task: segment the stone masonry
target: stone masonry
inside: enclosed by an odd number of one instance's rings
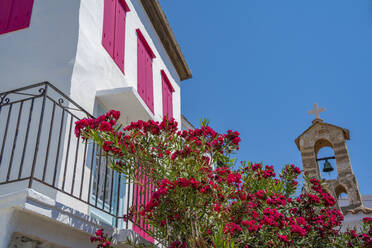
[[[317,154],[320,149],[324,147],[329,147],[333,149],[336,162],[336,168],[338,176],[336,180],[326,180],[326,185],[330,193],[337,199],[341,193],[346,193],[349,197],[349,204],[340,208],[344,214],[345,213],[355,209],[364,208],[357,180],[353,172],[346,144],[346,140],[350,139],[349,130],[330,124],[323,122],[320,118],[316,118],[310,127],[299,136],[295,141],[296,144],[301,153],[304,173],[308,173],[310,178],[321,178],[320,170],[317,161]]]

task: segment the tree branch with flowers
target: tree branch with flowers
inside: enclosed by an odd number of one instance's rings
[[[284,247],[372,247],[372,238],[371,219],[366,218],[364,227],[357,232],[353,230],[341,233],[340,228],[343,218],[339,210],[334,208],[336,202],[331,195],[324,191],[321,183],[318,179],[305,177],[305,190],[297,196],[297,179],[301,173],[300,168],[287,164],[277,178],[273,166],[264,166],[259,163],[248,163],[242,162],[237,166],[233,155],[239,149],[240,133],[229,130],[223,134],[218,133],[205,123],[198,129],[179,132],[176,120],[165,117],[162,122],[148,121],[133,122],[124,128],[117,123],[121,113],[113,110],[95,119],[83,119],[76,123],[75,134],[86,140],[90,140],[101,146],[105,154],[111,158],[111,167],[137,183],[141,183],[138,178],[145,175],[150,180],[146,183],[156,186],[148,203],[132,210],[133,220],[138,221],[143,217],[153,228],[149,233],[157,240],[164,241],[169,248],[202,248],[213,247],[217,248]],[[111,240],[101,229],[90,239],[98,244],[97,247],[112,247]]]

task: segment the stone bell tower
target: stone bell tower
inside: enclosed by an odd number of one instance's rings
[[[349,202],[346,206],[342,206],[341,209],[343,213],[357,209],[364,209],[363,203],[360,192],[357,180],[353,172],[347,148],[346,141],[350,139],[350,135],[349,130],[324,122],[319,116],[319,112],[324,112],[325,108],[319,109],[317,104],[314,104],[314,110],[307,112],[310,114],[315,114],[316,118],[312,121],[312,125],[301,134],[295,141],[296,144],[301,153],[304,172],[308,174],[311,179],[315,177],[321,179],[321,173],[318,165],[318,161],[326,161],[323,171],[331,171],[333,169],[327,160],[335,159],[336,163],[337,178],[332,180],[326,180],[326,184],[329,191],[337,200],[341,193],[346,193],[349,198]],[[318,151],[324,147],[330,147],[334,152],[334,157],[318,158]]]

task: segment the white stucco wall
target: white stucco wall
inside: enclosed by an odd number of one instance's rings
[[[103,20],[103,0],[66,0],[62,1],[52,0],[35,0],[32,14],[30,27],[22,30],[0,35],[0,73],[1,77],[0,92],[14,89],[42,81],[49,81],[90,112],[93,113],[94,105],[97,91],[128,87],[137,88],[137,39],[136,28],[140,29],[156,56],[153,62],[154,106],[154,119],[162,119],[161,69],[165,70],[175,90],[173,97],[173,109],[175,118],[180,124],[180,96],[179,77],[145,12],[139,0],[126,0],[131,12],[127,12],[126,27],[125,54],[125,75],[121,72],[101,44]],[[128,116],[122,113],[127,121],[135,121],[137,116],[132,113]],[[15,126],[15,114],[11,121],[10,126]],[[45,114],[50,117],[50,105]],[[71,150],[77,144],[73,142]],[[36,132],[30,132],[31,137]],[[117,105],[122,104],[118,100]],[[6,118],[4,112],[2,118]],[[37,130],[36,126],[31,129]]]
[[[125,49],[124,68],[125,74],[122,73],[102,45],[103,8],[104,8],[103,0],[81,0],[80,13],[80,24],[77,54],[71,82],[71,90],[70,94],[73,99],[79,99],[81,104],[91,112],[93,109],[94,99],[96,91],[127,87],[132,87],[137,88],[137,38],[136,29],[139,27],[156,56],[153,62],[154,105],[154,115],[158,117],[162,116],[161,68],[165,70],[175,90],[173,99],[175,120],[180,121],[180,95],[179,78],[169,58],[145,12],[138,0],[128,0],[127,3],[130,9],[126,17]]]
[[[119,69],[102,45],[103,7],[104,0],[34,0],[30,27],[22,30],[0,35],[0,93],[44,81],[50,82],[89,112],[93,113],[97,92],[119,88],[131,87],[137,90],[137,38],[136,29],[140,29],[154,53],[156,57],[153,62],[154,115],[147,115],[158,120],[162,118],[162,100],[161,69],[165,71],[175,91],[173,95],[173,115],[181,127],[181,118],[180,79],[171,61],[147,16],[139,0],[126,0],[131,12],[127,12],[126,22],[124,75]],[[61,186],[65,179],[67,192],[71,187],[72,168],[75,160],[76,139],[71,139],[69,151],[67,151],[67,143],[69,132],[69,119],[63,122],[61,149],[58,159],[57,185]],[[88,206],[77,200],[34,181],[33,188],[37,191],[66,206],[88,215],[91,213]],[[40,178],[45,164],[46,146],[51,118],[51,106],[50,101],[46,106],[41,134],[40,147],[35,164],[35,175]],[[26,175],[31,170],[34,154],[35,142],[38,126],[38,117],[41,104],[39,99],[35,104],[33,118],[30,128],[29,141],[27,148],[30,152],[25,155],[24,169]],[[61,119],[60,112],[55,117],[46,172],[46,180],[50,183],[53,176],[53,168],[55,161]],[[15,106],[12,112],[9,131],[10,135],[6,143],[2,162],[8,166],[1,166],[0,175],[0,181],[5,179],[10,158],[13,138],[15,131],[17,112],[19,106]],[[24,118],[20,120],[22,127],[19,132],[12,170],[10,174],[10,179],[17,178],[20,155],[25,134],[25,124],[28,118]],[[0,196],[28,187],[28,181],[24,181],[0,186]],[[77,171],[74,192],[78,192],[80,183],[83,163],[83,154],[78,154],[77,159]],[[4,107],[0,117],[0,142],[3,142],[4,122],[7,117],[7,111]],[[136,115],[136,111],[130,111],[123,113],[125,122],[135,121],[143,115]],[[90,169],[85,168],[83,196],[87,200],[89,187],[86,186],[90,176]],[[21,224],[10,220],[7,216],[13,216],[9,213],[0,218],[0,223],[8,223],[10,227]],[[29,102],[23,106],[22,116],[28,116]],[[66,163],[68,168],[66,177],[63,176],[63,168]],[[143,101],[136,101],[137,107],[144,104]],[[129,104],[119,99],[116,104]],[[138,94],[132,94],[131,97],[138,98]],[[4,231],[4,225],[0,227],[0,232]],[[109,104],[104,102],[100,98],[101,104]],[[11,211],[4,209],[0,211]]]
[[[139,27],[156,56],[153,62],[154,96],[154,116],[162,117],[161,69],[165,70],[175,90],[173,98],[174,118],[180,123],[180,80],[178,75],[139,0],[126,0],[131,12],[127,12],[126,26],[124,75],[118,68],[101,44],[102,39],[103,9],[104,0],[66,0],[62,1],[54,0],[35,0],[32,14],[30,27],[22,30],[0,35],[0,73],[1,77],[0,92],[14,89],[34,83],[45,81],[49,81],[70,96],[86,109],[92,113],[97,89],[101,90],[131,86],[137,89],[137,35],[135,30]]]
[[[76,54],[79,26],[79,7],[80,2],[75,0],[35,0],[32,13],[30,27],[22,30],[0,35],[0,49],[1,53],[0,60],[0,92],[16,89],[20,87],[44,81],[49,81],[65,92],[69,92],[72,73]]]

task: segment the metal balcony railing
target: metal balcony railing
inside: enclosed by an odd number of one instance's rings
[[[149,238],[146,233],[151,227],[143,221],[136,225],[130,222],[127,218],[123,218],[132,207],[147,202],[153,190],[152,186],[143,187],[129,182],[120,174],[107,166],[108,158],[102,155],[102,150],[94,144],[83,143],[81,139],[74,134],[74,123],[79,119],[92,116],[75,102],[47,81],[26,87],[6,92],[0,94],[0,187],[9,186],[10,192],[18,187],[33,188],[53,197],[60,192],[70,200],[65,202],[76,202],[72,205],[78,207],[85,206],[89,213],[97,216],[116,227],[128,229],[129,225],[143,236]]]

